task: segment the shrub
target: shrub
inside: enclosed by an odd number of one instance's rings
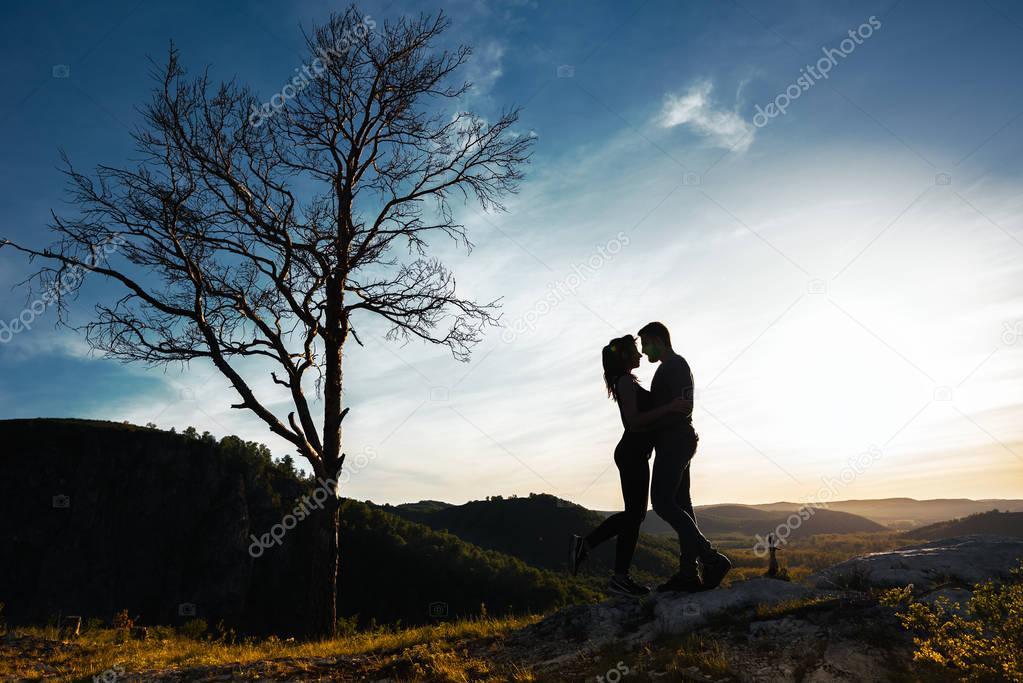
[[[123,631],[130,631],[134,626],[134,620],[129,616],[127,608],[115,614],[112,620],[112,625],[115,629]]]
[[[359,631],[358,626],[358,615],[354,615],[347,617],[341,617],[337,619],[336,633],[337,637],[348,637],[356,635]]]
[[[182,636],[196,640],[200,639],[207,632],[207,623],[205,619],[201,618],[193,618],[183,623],[179,630]]]
[[[930,605],[916,601],[912,598],[912,586],[888,591],[881,596],[882,603],[896,608],[896,613],[904,628],[914,631],[914,661],[928,662],[959,670],[967,680],[1005,680],[1023,683],[1023,564],[1013,571],[1011,580],[1001,585],[991,581],[976,585],[965,608],[943,596]]]

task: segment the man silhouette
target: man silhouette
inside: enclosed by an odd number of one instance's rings
[[[715,550],[697,526],[690,496],[690,462],[696,450],[698,438],[692,424],[692,403],[694,396],[694,379],[688,363],[672,349],[669,330],[661,322],[651,322],[638,331],[643,352],[651,363],[660,363],[651,384],[652,403],[656,406],[665,405],[679,396],[689,401],[688,413],[666,415],[653,423],[654,434],[653,439],[656,455],[652,473],[651,498],[654,511],[674,528],[678,536],[680,549],[680,569],[667,582],[658,587],[659,591],[676,591],[693,592],[718,587],[732,565],[726,556]],[[704,567],[701,581],[697,560]]]

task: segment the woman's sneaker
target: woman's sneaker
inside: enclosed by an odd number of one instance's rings
[[[607,588],[613,593],[629,597],[641,597],[650,593],[650,588],[636,583],[632,579],[629,574],[621,575],[612,575]]]
[[[571,540],[570,559],[570,565],[573,577],[577,575],[579,568],[588,555],[588,550],[585,541],[582,536],[573,535]]]

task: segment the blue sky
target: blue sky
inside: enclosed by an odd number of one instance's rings
[[[505,330],[493,330],[464,365],[438,347],[383,342],[384,328],[367,320],[368,345],[350,350],[346,368],[346,451],[375,456],[351,475],[347,495],[388,503],[431,498],[453,501],[543,491],[605,509],[621,504],[611,453],[621,431],[616,409],[602,394],[598,352],[608,339],[663,320],[694,371],[699,395],[694,420],[702,442],[692,470],[697,503],[808,500],[850,468],[849,459],[876,447],[878,456],[843,480],[835,497],[1023,497],[1023,196],[1020,191],[1023,151],[1023,7],[1011,2],[650,2],[449,2],[444,7],[453,23],[445,39],[475,46],[462,75],[477,84],[459,105],[493,119],[507,105],[523,105],[520,129],[536,136],[535,153],[522,189],[503,215],[460,209],[476,248],[468,255],[438,241],[434,249],[455,271],[461,293],[483,299],[503,297]],[[0,237],[45,245],[49,211],[71,212],[57,167],[62,148],[82,170],[131,158],[130,131],[149,95],[151,59],[162,61],[172,39],[192,72],[209,64],[216,79],[238,78],[269,98],[306,62],[299,29],[326,17],[328,3],[18,3],[0,8],[0,78],[5,96],[0,104]],[[288,452],[256,419],[229,409],[230,389],[209,367],[146,369],[91,356],[79,334],[55,327],[53,310],[0,346],[0,417],[79,416],[239,434]],[[29,304],[24,291],[9,289],[31,271],[20,256],[0,251],[0,320],[11,321]],[[377,21],[437,7],[397,1],[359,5]],[[90,279],[71,321],[85,322],[94,302],[115,290]],[[826,78],[798,81],[826,50],[840,50]],[[758,121],[755,116],[789,89],[786,112]],[[269,377],[256,384],[271,397]]]

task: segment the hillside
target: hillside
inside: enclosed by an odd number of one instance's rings
[[[902,535],[907,538],[929,540],[955,536],[976,535],[987,535],[1023,538],[1023,512],[1004,512],[993,510],[988,512],[971,515],[967,517],[941,522],[912,530]]]
[[[311,491],[314,483],[298,476],[289,460],[273,462],[267,448],[232,437],[185,435],[122,424],[76,420],[0,420],[0,479],[6,514],[0,515],[0,535],[5,541],[5,557],[14,560],[0,563],[0,600],[9,623],[42,623],[62,612],[106,619],[125,607],[148,624],[181,623],[180,604],[188,604],[212,625],[222,619],[250,632],[287,632],[303,619],[304,560],[310,530],[299,522],[281,541],[255,558],[250,555],[251,536],[263,534],[293,509],[299,497]],[[451,616],[476,614],[484,602],[491,613],[540,611],[594,597],[585,587],[501,553],[481,549],[452,536],[355,501],[346,501],[342,510],[340,614],[361,621],[420,623],[431,621],[431,605]]]
[[[334,639],[304,643],[272,637],[263,639],[200,638],[184,629],[153,628],[145,641],[126,641],[116,628],[92,625],[76,639],[59,639],[56,629],[17,628],[0,639],[0,679],[175,681],[271,680],[280,681],[524,682],[633,681],[702,681],[756,683],[803,683],[811,681],[1023,681],[1023,667],[1019,662],[1020,625],[1007,616],[1018,612],[1023,592],[1023,575],[1019,569],[1023,540],[970,536],[855,557],[816,574],[803,584],[757,577],[718,590],[696,593],[655,593],[640,600],[613,599],[571,606],[544,615],[506,619],[487,618],[349,633]],[[935,598],[949,598],[969,605],[966,619],[954,624]]]

